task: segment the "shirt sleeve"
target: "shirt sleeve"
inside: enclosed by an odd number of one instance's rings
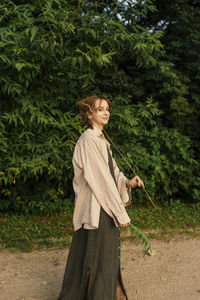
[[[130,205],[132,199],[131,194],[131,188],[127,188],[126,184],[127,180],[127,179],[124,175],[119,169],[117,165],[115,160],[112,158],[113,159],[113,163],[114,173],[116,180],[119,193],[124,204],[126,206]]]
[[[98,144],[92,136],[85,138],[85,140],[78,143],[76,149],[77,153],[77,157],[79,157],[83,170],[85,179],[93,193],[100,205],[104,208],[105,204],[110,209],[117,219],[120,224],[125,224],[131,221],[126,211],[123,203],[114,181],[111,174],[107,163]]]

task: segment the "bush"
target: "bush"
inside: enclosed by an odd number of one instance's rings
[[[0,211],[5,212],[41,214],[52,214],[65,208],[69,199],[73,200],[72,183],[73,174],[71,161],[74,146],[83,129],[79,125],[76,102],[83,97],[94,94],[103,94],[111,99],[113,104],[113,115],[108,130],[117,143],[144,180],[148,189],[158,201],[170,199],[177,196],[189,201],[199,201],[198,183],[198,165],[194,158],[189,137],[180,134],[178,129],[170,129],[163,125],[163,113],[154,100],[143,98],[143,92],[130,75],[135,74],[136,78],[142,77],[138,67],[156,72],[156,66],[161,63],[163,52],[160,40],[162,33],[158,31],[152,34],[148,29],[138,25],[137,21],[149,11],[155,11],[150,0],[146,2],[139,1],[128,4],[111,1],[107,4],[103,2],[71,1],[62,0],[25,2],[3,0],[0,5],[0,24],[1,28],[0,55],[0,153]],[[125,163],[117,156],[118,162],[123,171],[131,176]],[[133,73],[127,74],[127,56],[132,65]],[[135,191],[136,196],[142,201],[144,195]],[[138,99],[134,104],[134,95]]]

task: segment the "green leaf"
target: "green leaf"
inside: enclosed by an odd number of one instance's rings
[[[26,64],[24,63],[16,63],[15,66],[18,71],[21,71],[22,68],[26,67]]]
[[[130,230],[131,235],[136,234],[136,236],[141,242],[144,247],[145,252],[146,254],[151,253],[152,253],[152,250],[151,245],[146,235],[139,229],[134,225],[132,223],[128,228],[129,232]]]
[[[30,38],[31,42],[32,42],[36,35],[39,29],[39,27],[35,26],[34,25],[31,29],[31,40]]]

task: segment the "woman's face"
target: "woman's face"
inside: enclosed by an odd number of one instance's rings
[[[110,115],[110,112],[108,102],[105,100],[101,100],[97,99],[95,103],[95,109],[93,113],[89,116],[91,118],[92,122],[93,125],[99,129],[102,130],[105,124],[106,125],[108,123]]]

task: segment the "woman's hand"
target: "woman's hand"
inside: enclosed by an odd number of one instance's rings
[[[120,227],[127,227],[132,223],[128,222],[130,223],[123,224],[119,224]]]
[[[126,186],[131,188],[140,187],[144,188],[144,184],[142,180],[141,180],[139,176],[136,176],[130,180],[127,180]]]
[[[138,186],[139,187],[140,187],[144,188],[144,184],[142,180],[138,177],[140,176],[136,176],[130,180],[127,180],[126,185],[128,187],[134,188]],[[127,227],[132,223],[128,222],[130,223],[123,224],[119,224],[120,227]]]

